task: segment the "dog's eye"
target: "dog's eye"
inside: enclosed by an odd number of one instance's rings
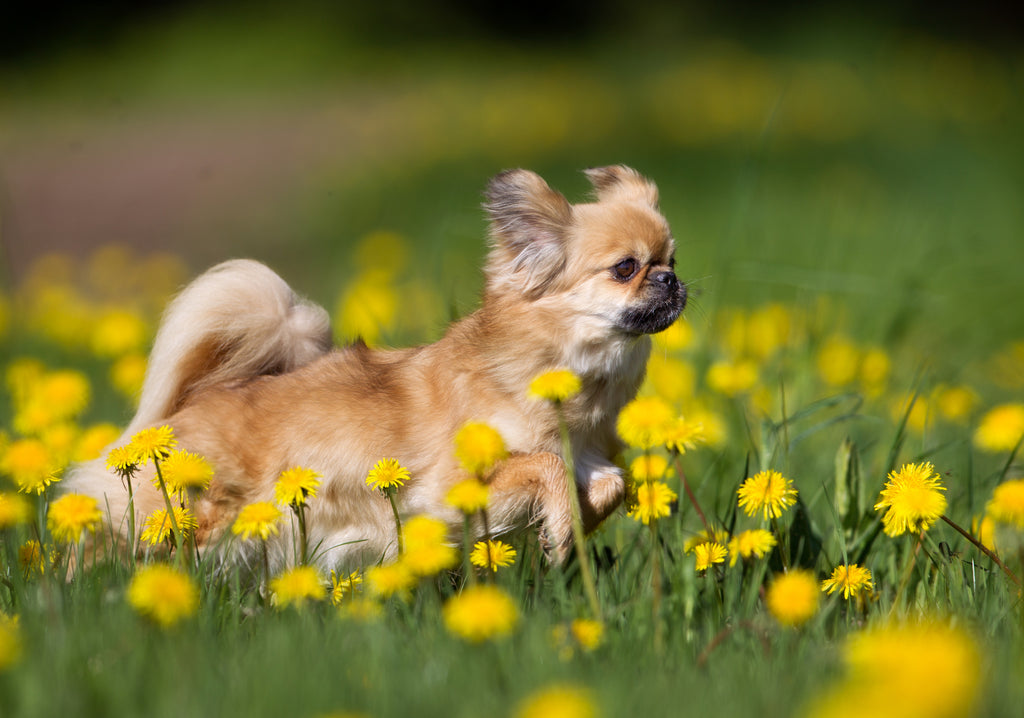
[[[622,280],[628,280],[637,272],[637,261],[633,258],[628,258],[621,261],[613,267],[613,271],[615,278]]]

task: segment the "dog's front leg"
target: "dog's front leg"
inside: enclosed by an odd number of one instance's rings
[[[507,527],[521,526],[523,520],[540,523],[540,535],[542,546],[550,561],[555,564],[563,563],[572,545],[572,523],[565,465],[561,457],[552,453],[542,453],[511,456],[499,465],[489,481],[490,497],[488,512],[492,530],[498,535]]]
[[[592,532],[597,526],[621,504],[625,493],[625,482],[621,469],[613,465],[597,453],[583,452],[577,464],[577,479],[584,530],[588,533]]]

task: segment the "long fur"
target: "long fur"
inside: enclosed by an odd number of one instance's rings
[[[255,547],[231,540],[229,527],[245,503],[272,500],[274,482],[283,470],[300,465],[322,474],[321,488],[309,508],[308,525],[317,563],[325,567],[355,567],[395,556],[397,541],[389,503],[366,485],[365,476],[379,458],[394,458],[410,469],[412,478],[397,494],[403,516],[426,513],[446,521],[454,541],[462,527],[461,515],[444,500],[449,487],[466,475],[453,454],[453,437],[468,420],[488,423],[501,433],[511,455],[490,474],[489,528],[495,536],[538,523],[551,559],[560,562],[571,545],[569,499],[559,431],[560,412],[546,402],[530,399],[525,391],[534,375],[555,368],[570,368],[582,378],[583,390],[559,410],[568,424],[576,462],[575,481],[587,529],[592,529],[622,501],[625,481],[613,458],[620,448],[613,424],[620,409],[639,389],[650,348],[648,333],[668,326],[684,307],[685,289],[671,271],[674,241],[659,211],[655,186],[627,167],[588,171],[598,201],[573,206],[531,171],[515,170],[496,176],[486,193],[491,242],[482,307],[456,323],[434,344],[409,349],[371,350],[361,344],[331,350],[326,312],[299,299],[277,275],[259,263],[239,259],[216,266],[189,285],[168,309],[155,342],[138,411],[121,440],[148,426],[170,424],[182,447],[205,456],[216,470],[212,483],[194,502],[200,550],[235,545],[221,556],[251,556]],[[113,534],[124,537],[128,510],[127,488],[99,459],[72,469],[65,489],[94,496],[106,507]],[[164,505],[149,469],[134,482],[135,525]],[[285,527],[269,547],[276,565],[294,560],[293,532]],[[633,261],[637,272],[627,277],[615,274],[624,257]]]

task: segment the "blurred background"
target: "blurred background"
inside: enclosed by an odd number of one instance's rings
[[[333,308],[340,293],[376,268],[400,280],[399,313],[415,317],[386,340],[433,340],[449,317],[471,309],[480,288],[485,228],[479,200],[489,177],[506,167],[531,167],[575,201],[587,194],[581,168],[610,163],[629,163],[656,181],[679,244],[679,271],[695,290],[690,322],[706,323],[719,305],[833,301],[856,331],[876,342],[909,335],[924,353],[971,346],[984,351],[1024,336],[1024,113],[1021,11],[992,2],[892,2],[835,4],[597,0],[479,4],[470,0],[266,3],[108,0],[100,3],[20,3],[0,27],[0,277],[9,292],[29,280],[40,259],[59,252],[109,285],[129,281],[124,254],[174,253],[187,266],[164,277],[170,284],[229,256],[253,256],[271,263],[300,291]],[[122,255],[95,253],[110,245],[123,248]]]

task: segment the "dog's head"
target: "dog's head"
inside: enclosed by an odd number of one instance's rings
[[[595,191],[595,202],[572,205],[538,175],[526,170],[510,170],[496,176],[488,187],[485,207],[490,217],[491,252],[487,260],[487,296],[514,297],[544,305],[549,311],[562,311],[575,321],[587,323],[603,333],[640,336],[664,330],[678,318],[686,302],[686,288],[674,273],[674,241],[667,223],[658,208],[658,188],[628,166],[610,166],[585,171]]]

